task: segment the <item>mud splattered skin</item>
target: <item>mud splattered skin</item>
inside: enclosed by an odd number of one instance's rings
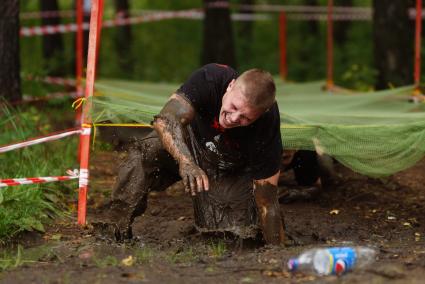
[[[284,230],[283,221],[277,196],[277,186],[271,184],[267,182],[263,183],[258,182],[254,182],[254,195],[259,215],[261,230],[262,228],[263,237],[267,243],[276,245],[284,243],[285,239],[285,234]]]
[[[196,195],[197,190],[199,192],[209,189],[208,178],[204,171],[197,165],[193,159],[188,147],[185,142],[183,128],[193,119],[195,112],[192,106],[182,98],[174,94],[169,101],[164,107],[159,115],[155,116],[154,126],[162,142],[164,147],[173,157],[179,163],[179,172],[185,185],[186,191],[190,191],[192,195]]]

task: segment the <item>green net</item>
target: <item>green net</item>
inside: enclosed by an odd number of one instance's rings
[[[407,168],[413,165],[425,155],[425,103],[415,104],[407,101],[412,91],[412,86],[383,91],[363,93],[331,93],[320,90],[324,82],[317,82],[300,84],[286,83],[276,80],[278,102],[281,114],[281,130],[284,149],[294,149],[313,150],[330,155],[341,163],[357,172],[374,177],[386,176]],[[93,99],[93,122],[98,123],[104,121],[119,123],[129,122],[150,123],[154,115],[158,113],[170,95],[177,89],[179,85],[140,83],[112,80],[103,80],[96,83],[97,94]]]

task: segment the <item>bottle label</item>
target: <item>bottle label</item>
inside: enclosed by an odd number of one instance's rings
[[[337,248],[330,248],[328,249],[330,261],[330,266],[331,274],[339,274],[342,272],[350,270],[354,267],[356,260],[356,254],[354,249],[349,247],[341,247]],[[345,264],[344,271],[337,269],[338,263],[341,265],[342,261]]]

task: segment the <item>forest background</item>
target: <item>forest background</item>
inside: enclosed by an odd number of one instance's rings
[[[99,77],[104,77],[149,81],[182,82],[195,69],[207,61],[202,58],[204,49],[204,21],[189,19],[173,19],[118,28],[103,28],[98,73]],[[368,90],[377,85],[379,62],[383,61],[380,57],[375,59],[377,45],[373,21],[337,21],[334,26],[335,52],[334,57],[335,79],[336,83],[347,87]],[[268,15],[268,19],[250,22],[242,21],[232,21],[230,28],[231,38],[227,54],[234,54],[234,58],[221,63],[228,63],[241,71],[255,67],[263,68],[274,74],[279,74],[279,32],[278,13],[258,13]],[[300,82],[324,79],[326,74],[326,21],[305,21],[289,20],[287,27],[288,80]],[[74,34],[68,33],[56,37],[63,49],[57,49],[53,55],[43,56],[43,37],[21,38],[21,71],[26,74],[74,76]],[[203,7],[203,1],[197,0],[167,1],[158,0],[130,1],[107,1],[105,3],[105,18],[115,15],[118,5],[112,2],[127,2],[122,6],[134,10],[178,10]],[[403,68],[399,71],[406,69],[411,73],[413,57],[413,21],[410,21],[405,33],[397,33],[399,47],[405,49],[405,57],[402,61]],[[278,1],[240,0],[232,3],[326,6],[327,0]],[[371,7],[385,1],[357,0],[334,1],[336,6],[350,6]],[[385,88],[391,85],[409,84],[413,80],[404,74],[387,78],[384,83],[380,83],[378,88]],[[21,13],[40,10],[40,1],[21,1]],[[62,10],[74,10],[74,0],[57,0],[58,8]],[[396,9],[387,15],[394,22],[397,10],[406,4],[390,5],[387,10]],[[40,20],[27,20],[20,25],[30,26],[42,24]],[[388,31],[394,35],[397,31],[388,24]],[[69,23],[72,19],[61,18],[60,23]],[[395,44],[386,42],[381,45],[392,48]],[[403,14],[397,22],[404,23]],[[233,8],[231,12],[242,12]]]

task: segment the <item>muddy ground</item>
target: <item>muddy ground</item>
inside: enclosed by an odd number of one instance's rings
[[[425,159],[410,169],[385,179],[371,179],[354,173],[341,166],[337,166],[338,173],[333,187],[329,188],[315,200],[281,204],[285,217],[287,230],[293,238],[285,247],[267,247],[250,242],[241,242],[226,236],[208,238],[197,233],[193,226],[193,214],[190,197],[183,193],[182,187],[178,183],[165,192],[151,194],[147,212],[135,221],[133,232],[137,237],[132,243],[118,244],[93,236],[90,232],[90,227],[83,229],[76,226],[76,213],[50,226],[45,234],[35,233],[24,235],[2,249],[16,255],[18,243],[25,247],[16,264],[22,264],[0,273],[0,283],[136,283],[140,282],[161,283],[262,283],[424,283],[425,271],[425,174]],[[287,273],[285,264],[288,259],[305,249],[317,246],[335,246],[340,245],[368,245],[378,249],[377,261],[367,269],[348,273],[340,277],[333,276],[323,277]],[[92,176],[89,208],[96,208],[110,193],[119,160],[123,158],[123,154],[96,151],[92,158]],[[285,179],[290,182],[292,178],[289,172]],[[88,220],[94,217],[90,211]]]

